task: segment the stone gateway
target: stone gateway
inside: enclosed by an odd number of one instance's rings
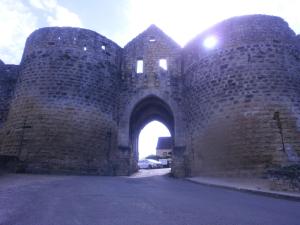
[[[123,48],[98,33],[84,29],[64,27],[42,28],[34,32],[28,37],[20,65],[6,65],[0,61],[0,136],[0,157],[13,158],[25,172],[44,173],[61,173],[115,175],[128,175],[137,170],[138,151],[137,146],[139,132],[146,124],[154,119],[163,122],[169,129],[173,138],[173,156],[172,173],[176,176],[212,175],[241,176],[261,174],[268,168],[299,162],[300,148],[300,36],[295,34],[281,18],[263,15],[250,15],[225,20],[199,35],[182,48],[153,24]],[[216,45],[208,48],[203,45],[206,39],[212,37],[216,38]]]

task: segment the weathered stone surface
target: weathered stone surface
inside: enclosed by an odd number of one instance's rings
[[[52,172],[61,171],[79,173],[112,174],[110,159],[117,142],[117,98],[120,58],[120,48],[104,37],[92,31],[74,28],[44,28],[34,32],[28,39],[21,64],[22,68],[10,109],[9,117],[4,130],[1,153],[7,155],[15,155],[28,163],[27,171],[38,172]],[[105,50],[100,47],[105,45]]]
[[[217,175],[250,175],[261,174],[266,168],[293,163],[299,163],[300,145],[299,127],[300,107],[300,40],[281,18],[262,15],[251,15],[226,20],[202,33],[182,48],[158,28],[154,24],[122,48],[108,39],[90,30],[75,28],[43,28],[36,31],[28,38],[20,67],[0,63],[1,89],[0,111],[1,115],[1,155],[19,157],[28,172],[59,172],[110,175],[127,175],[137,170],[138,151],[137,147],[139,131],[149,122],[154,119],[161,121],[169,128],[173,138],[174,153],[172,171],[175,176],[183,176],[204,174]],[[203,48],[203,41],[212,34],[219,41],[213,49]],[[143,60],[143,72],[137,73],[137,60]],[[167,61],[167,71],[159,66],[159,59]]]
[[[0,127],[2,127],[7,117],[10,101],[13,94],[13,90],[14,90],[17,78],[19,74],[19,66],[15,65],[5,65],[0,59]]]
[[[287,151],[290,147],[298,156],[300,152],[299,137],[299,110],[300,66],[299,51],[295,45],[295,35],[281,18],[258,15],[235,18],[222,22],[196,38],[187,45],[184,50],[184,73],[186,104],[187,131],[190,135],[187,139],[187,148],[188,154],[191,158],[191,168],[192,174],[236,174],[245,175],[259,173],[267,167],[289,162]],[[214,50],[208,50],[200,45],[204,38],[213,33],[220,41]]]

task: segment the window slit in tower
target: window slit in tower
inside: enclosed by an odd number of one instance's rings
[[[149,42],[156,42],[156,41],[155,37],[151,36],[150,35]]]
[[[160,59],[159,62],[159,67],[167,71],[168,70],[167,61],[166,59]]]
[[[143,60],[142,59],[138,59],[137,61],[136,68],[136,73],[139,74],[143,73]]]

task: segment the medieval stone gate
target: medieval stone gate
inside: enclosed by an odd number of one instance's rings
[[[0,64],[0,68],[2,92],[0,106],[1,120],[1,156],[18,158],[24,170],[28,172],[58,172],[109,175],[127,175],[137,170],[137,136],[141,128],[152,119],[162,121],[170,130],[174,139],[174,154],[172,171],[175,176],[197,175],[201,174],[232,175],[258,174],[271,167],[291,163],[299,163],[300,63],[300,39],[281,18],[261,15],[253,15],[229,19],[218,24],[198,36],[182,48],[158,28],[154,24],[122,48],[108,39],[90,30],[75,28],[42,28],[32,33],[27,40],[20,66]],[[208,49],[203,46],[203,41],[213,35],[218,41],[214,48]]]

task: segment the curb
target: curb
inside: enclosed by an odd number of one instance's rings
[[[300,196],[281,193],[278,192],[257,190],[244,188],[235,187],[219,184],[210,183],[198,181],[193,180],[189,178],[186,178],[184,179],[192,183],[199,184],[205,186],[215,187],[220,188],[231,190],[235,190],[241,192],[250,193],[265,196],[271,197],[279,199],[284,199],[294,201],[300,201]]]

